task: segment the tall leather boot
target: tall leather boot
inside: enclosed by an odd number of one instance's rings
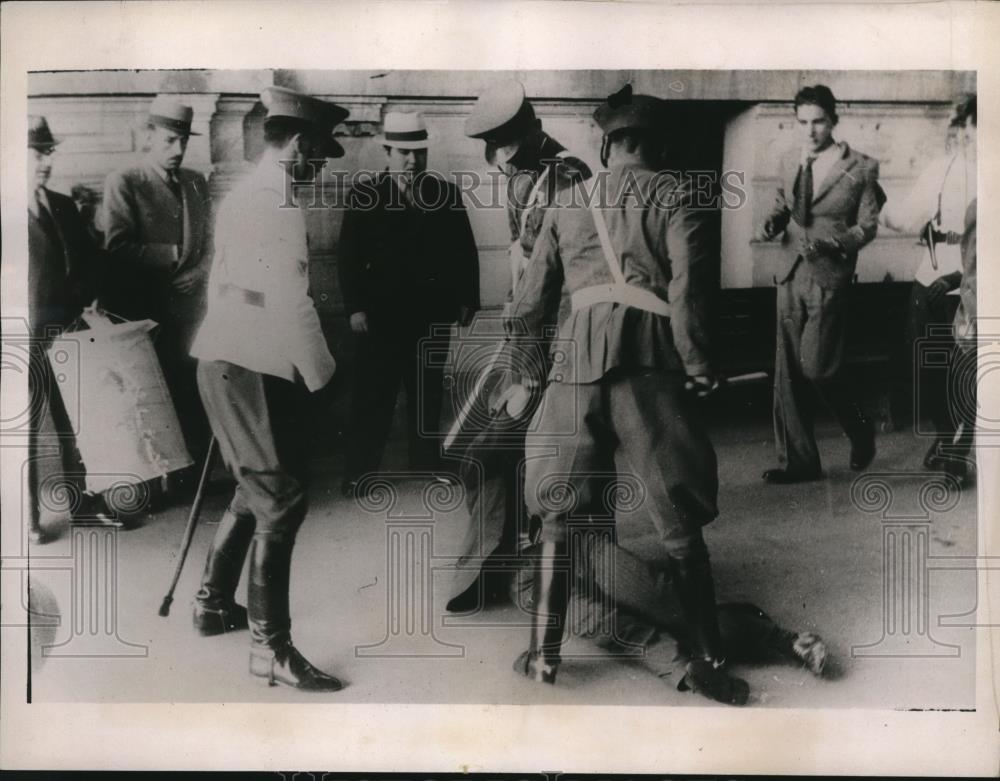
[[[239,516],[227,508],[220,522],[214,539],[208,554],[200,588],[195,597],[193,623],[197,631],[205,637],[248,628],[247,609],[235,602],[235,594],[246,557],[254,533],[255,523],[252,516]]]
[[[249,667],[251,675],[265,679],[270,686],[283,685],[307,691],[339,691],[343,685],[338,679],[322,672],[309,663],[293,645],[290,633],[291,623],[289,605],[290,568],[294,539],[271,534],[255,534],[250,553],[250,574],[248,592],[249,621],[251,636],[250,663]]]
[[[515,660],[514,670],[538,682],[554,684],[559,663],[563,635],[566,623],[569,586],[569,572],[556,566],[558,561],[566,562],[566,543],[543,542],[533,564],[534,613],[532,618],[530,647]]]
[[[693,690],[719,702],[736,705],[745,705],[749,696],[749,688],[745,681],[728,675],[723,668],[725,661],[718,622],[714,583],[707,550],[672,559],[677,596],[690,634],[692,659],[687,666],[686,675],[679,688]]]

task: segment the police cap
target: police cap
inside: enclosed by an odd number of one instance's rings
[[[344,156],[344,149],[332,136],[334,127],[346,119],[349,114],[348,110],[336,104],[283,87],[273,86],[262,91],[260,99],[267,111],[266,121],[275,118],[284,118],[300,120],[315,126],[318,130],[329,134],[324,151],[327,157],[335,158]]]
[[[626,129],[662,129],[665,125],[665,101],[649,95],[633,94],[631,85],[627,84],[622,89],[610,96],[594,113],[594,118],[606,136],[616,131]]]

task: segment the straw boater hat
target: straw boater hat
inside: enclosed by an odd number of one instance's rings
[[[316,126],[320,131],[328,134],[324,148],[321,152],[328,158],[344,157],[345,150],[333,137],[333,128],[349,116],[348,110],[334,103],[327,101],[286,88],[274,86],[266,89],[260,94],[261,102],[267,110],[266,121],[276,118],[284,118],[300,120]]]
[[[54,138],[49,127],[45,116],[33,115],[28,117],[28,147],[43,152],[51,151],[57,145],[61,143],[59,139]]]
[[[193,116],[193,109],[189,106],[182,104],[177,98],[167,95],[159,95],[154,100],[149,110],[148,123],[152,125],[162,127],[168,130],[188,136],[201,134],[192,131],[191,127]]]
[[[429,138],[424,117],[419,113],[390,112],[385,115],[382,134],[376,137],[376,142],[384,146],[395,147],[401,149],[424,149],[428,147]]]

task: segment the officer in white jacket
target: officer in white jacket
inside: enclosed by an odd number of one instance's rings
[[[218,528],[195,601],[194,624],[199,633],[208,636],[249,627],[251,636],[250,673],[269,682],[312,691],[336,691],[343,685],[337,679],[314,668],[293,646],[290,634],[289,585],[292,548],[307,507],[303,435],[308,429],[309,392],[319,391],[331,380],[335,369],[308,287],[308,256],[304,215],[292,198],[291,181],[308,181],[318,175],[322,158],[343,156],[343,149],[332,137],[333,128],[349,114],[338,105],[274,86],[262,92],[261,99],[268,112],[264,127],[266,149],[256,169],[234,187],[221,206],[216,229],[216,251],[209,283],[207,313],[191,351],[199,361],[197,378],[200,394],[225,462],[238,482],[235,494]],[[247,610],[235,602],[235,592],[248,551],[250,560]]]

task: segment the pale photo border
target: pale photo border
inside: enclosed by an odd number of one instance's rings
[[[986,3],[787,4],[582,2],[348,3],[157,2],[153,3],[5,3],[2,7],[0,163],[2,174],[2,309],[6,314],[24,307],[26,245],[25,209],[27,72],[33,70],[140,69],[609,69],[976,70],[979,99],[979,253],[979,316],[1000,317],[999,214],[1000,6]],[[780,710],[713,707],[634,707],[337,705],[335,695],[314,704],[24,704],[27,643],[22,629],[3,628],[0,685],[0,767],[58,769],[287,770],[437,772],[753,773],[939,775],[996,775],[1000,766],[996,670],[1000,655],[1000,630],[980,629],[977,640],[976,712],[912,712],[840,709]],[[979,555],[1000,557],[1000,500],[1000,458],[994,447],[979,450]],[[17,451],[3,448],[3,547],[19,540]],[[978,623],[1000,622],[1000,572],[981,572]],[[4,377],[1,408],[22,409],[27,388]],[[980,393],[998,396],[996,373]],[[5,575],[3,601],[18,599]]]

